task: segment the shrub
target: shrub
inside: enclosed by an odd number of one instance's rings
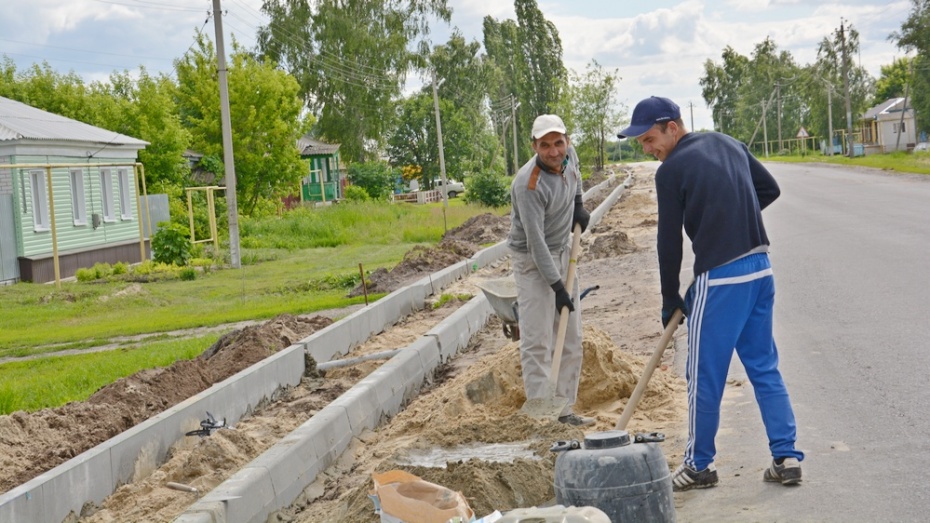
[[[353,185],[345,186],[344,195],[346,200],[350,202],[361,202],[370,201],[371,198],[366,190],[358,186]]]
[[[96,279],[104,279],[112,274],[112,269],[109,263],[98,262],[93,266],[93,270],[96,274]]]
[[[129,273],[129,267],[127,263],[123,262],[117,262],[112,268],[112,275],[121,275]]]
[[[80,282],[88,282],[93,281],[97,279],[97,275],[96,270],[89,268],[78,268],[75,274],[76,279]]]
[[[498,175],[492,171],[484,171],[475,173],[468,177],[467,182],[467,190],[464,195],[466,203],[476,203],[490,207],[498,208],[507,206],[510,202],[510,197],[509,188],[503,177]]]
[[[197,275],[197,270],[193,267],[185,267],[180,270],[179,278],[184,281],[192,281],[196,279]]]
[[[385,199],[391,192],[395,183],[396,174],[387,163],[379,161],[352,164],[348,170],[348,178],[351,183],[364,189],[372,199]]]
[[[154,235],[151,242],[154,262],[183,266],[187,264],[191,256],[190,232],[188,228],[175,223],[163,222],[159,224],[160,229]]]

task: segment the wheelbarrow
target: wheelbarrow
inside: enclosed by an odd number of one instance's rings
[[[516,282],[512,274],[504,278],[489,279],[478,282],[474,285],[480,288],[497,315],[503,322],[503,334],[513,341],[518,341],[520,337]],[[579,299],[583,299],[588,293],[599,289],[599,284],[585,289],[580,294]]]
[[[520,337],[519,322],[517,303],[517,289],[515,280],[512,274],[508,277],[484,280],[474,284],[482,290],[486,298],[503,324],[503,334],[513,341],[518,341]]]

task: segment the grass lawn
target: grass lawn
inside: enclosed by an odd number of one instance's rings
[[[816,153],[803,156],[798,155],[788,156],[772,155],[767,158],[763,156],[756,156],[763,161],[797,163],[826,163],[842,165],[874,168],[905,173],[930,174],[930,153],[908,153],[900,151],[892,153],[856,157],[852,159],[844,156],[826,156]]]
[[[263,220],[241,220],[242,269],[210,269],[191,281],[176,279],[143,283],[125,281],[63,282],[59,290],[55,285],[23,283],[0,287],[0,358],[48,354],[45,359],[0,363],[0,413],[58,405],[84,398],[103,385],[142,369],[167,365],[180,358],[194,357],[211,345],[220,334],[189,340],[164,338],[134,343],[127,349],[52,358],[56,351],[94,347],[115,337],[218,325],[245,320],[266,320],[283,313],[303,314],[365,302],[363,297],[347,298],[346,293],[360,280],[359,263],[366,273],[380,267],[393,268],[413,246],[438,243],[445,231],[459,226],[471,217],[490,212],[499,215],[510,211],[463,204],[462,198],[454,198],[446,209],[442,203],[421,205],[399,204],[342,205],[298,212]],[[369,302],[384,294],[369,295]]]

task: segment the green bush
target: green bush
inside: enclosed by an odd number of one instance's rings
[[[491,171],[484,171],[475,173],[468,177],[466,185],[467,189],[464,196],[466,203],[475,203],[495,208],[506,207],[510,202],[510,194],[508,185],[503,177]]]
[[[344,195],[345,199],[349,202],[361,202],[370,201],[371,198],[366,190],[361,187],[353,185],[345,186]]]
[[[171,264],[182,266],[187,265],[191,255],[191,251],[190,232],[188,228],[176,223],[162,222],[158,224],[160,228],[154,235],[151,242],[153,254],[153,260],[158,263]]]
[[[185,267],[180,270],[179,278],[184,281],[194,281],[197,276],[197,270],[193,267]]]
[[[97,275],[96,270],[89,268],[78,268],[75,274],[76,279],[80,282],[88,282],[93,281],[97,279]]]
[[[98,262],[92,267],[96,274],[96,279],[104,279],[112,274],[112,268],[109,263]]]
[[[121,275],[129,273],[129,267],[127,263],[123,262],[119,262],[114,264],[112,268],[112,275]]]
[[[352,184],[362,188],[366,191],[371,198],[376,199],[386,199],[392,192],[397,174],[386,162],[378,161],[372,161],[368,162],[352,164],[348,170],[348,179]]]

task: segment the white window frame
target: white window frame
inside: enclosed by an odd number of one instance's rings
[[[118,188],[120,209],[120,218],[123,220],[132,220],[131,193],[130,179],[128,169],[124,168],[119,168],[117,171]]]
[[[87,214],[85,193],[84,180],[84,173],[82,169],[70,169],[70,177],[72,204],[73,222],[74,226],[82,226],[87,225]]]
[[[104,222],[115,222],[116,220],[113,198],[113,194],[112,173],[110,169],[101,169],[100,172],[102,213]]]
[[[46,184],[46,172],[39,170],[30,171],[31,194],[32,198],[34,231],[39,232],[50,231],[50,221],[47,189]]]

